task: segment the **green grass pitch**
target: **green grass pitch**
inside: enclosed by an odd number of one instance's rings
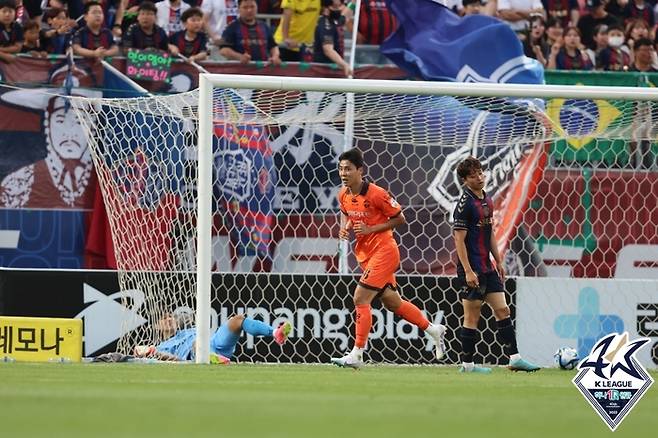
[[[575,373],[546,368],[534,374],[514,373],[497,367],[491,375],[460,375],[455,367],[369,366],[357,371],[322,365],[243,365],[217,366],[152,364],[58,364],[0,363],[0,437],[210,437],[378,437],[549,437],[553,438],[607,436],[612,434],[570,382]],[[658,427],[658,384],[650,389],[614,433],[615,437],[654,436]]]

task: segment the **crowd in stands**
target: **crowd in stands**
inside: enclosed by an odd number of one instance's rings
[[[0,0],[0,61],[10,62],[16,53],[27,53],[36,57],[65,53],[70,46],[78,56],[102,58],[124,53],[130,49],[156,48],[191,61],[204,61],[212,52],[226,59],[242,62],[260,61],[278,64],[283,61],[297,61],[335,63],[349,76],[349,65],[344,58],[345,34],[351,32],[355,7],[353,2],[345,4],[344,0],[163,0],[155,2],[145,0]],[[658,6],[651,0],[445,0],[444,4],[460,15],[483,14],[496,16],[508,24],[521,40],[526,55],[536,59],[548,69],[657,72],[658,68],[656,29]],[[396,23],[384,0],[362,0],[356,44],[379,45],[394,30]],[[273,28],[257,17],[259,13],[280,15]]]
[[[350,75],[349,66],[344,59],[344,32],[352,16],[352,10],[340,0],[164,0],[156,2],[146,0],[0,0],[0,61],[11,62],[15,54],[26,53],[35,57],[66,54],[70,47],[77,56],[101,58],[125,53],[131,49],[158,49],[190,61],[206,60],[214,48],[226,59],[243,62],[262,61],[277,65],[284,61],[300,61],[334,63],[340,66],[346,75]],[[275,29],[256,17],[258,13],[276,14],[281,17]],[[390,17],[387,23],[369,31],[367,35],[377,35],[382,28],[391,30],[395,22]],[[377,36],[378,42],[384,38]]]

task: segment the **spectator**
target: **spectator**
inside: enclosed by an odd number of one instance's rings
[[[560,20],[563,28],[570,25],[575,26],[577,25],[579,18],[579,6],[577,0],[541,0],[544,8],[546,12],[546,16],[550,18],[551,17]]]
[[[44,13],[43,18],[46,24],[42,25],[40,39],[41,37],[41,46],[48,54],[65,54],[69,47],[72,28],[69,23],[68,16],[66,10],[59,8],[50,8]]]
[[[234,21],[225,29],[220,42],[220,54],[228,59],[247,63],[251,61],[268,61],[278,66],[281,62],[279,49],[274,40],[271,29],[262,21],[255,19],[258,12],[256,0],[239,0],[238,7],[238,20]]]
[[[75,21],[81,16],[83,15],[84,0],[46,0],[41,4],[45,14],[46,9],[55,8],[63,9],[67,11],[67,15]]]
[[[204,24],[208,36],[213,43],[218,45],[224,30],[229,23],[233,21],[233,17],[237,16],[236,4],[236,0],[204,0],[201,5],[201,7],[204,13]]]
[[[469,15],[475,15],[480,14],[482,6],[482,0],[462,0],[462,4],[463,6],[462,11],[462,15],[466,16]]]
[[[567,70],[591,70],[593,66],[589,58],[584,52],[580,50],[581,44],[580,32],[577,27],[571,26],[566,29],[564,36],[564,42],[561,46],[558,42],[552,46],[548,62],[548,68],[552,69]]]
[[[546,24],[546,40],[549,47],[552,47],[556,42],[561,44],[563,39],[564,32],[564,28],[560,22],[562,21],[552,17],[547,19]]]
[[[620,24],[620,20],[608,13],[605,9],[605,5],[602,0],[587,0],[587,4],[590,14],[579,19],[578,27],[580,31],[583,44],[591,49],[595,48],[593,37],[595,27],[600,24],[607,24],[609,27]]]
[[[39,35],[40,31],[40,25],[38,21],[34,20],[30,20],[23,26],[24,42],[20,52],[21,53],[28,53],[35,57],[46,57],[47,53],[41,49],[40,39]]]
[[[396,21],[395,17],[388,9],[385,0],[361,0],[360,16],[358,25],[357,42],[359,44],[379,45],[396,29]],[[348,23],[348,31],[352,32],[352,22]],[[351,3],[352,10],[355,8],[355,4]]]
[[[117,55],[119,52],[119,46],[114,42],[114,38],[112,33],[108,28],[104,27],[104,12],[102,6],[99,2],[93,0],[85,4],[84,18],[86,25],[78,30],[73,37],[72,46],[75,54],[81,56],[93,58],[103,58]]]
[[[501,20],[506,21],[515,32],[522,33],[528,29],[529,24],[528,20],[531,15],[540,15],[545,16],[545,12],[542,4],[540,0],[498,0],[498,16]]]
[[[202,32],[203,26],[203,13],[201,9],[197,7],[193,7],[186,10],[182,15],[181,19],[185,29],[173,35],[170,39],[170,51],[185,56],[191,62],[204,61],[208,56],[208,39],[206,34]],[[174,46],[175,50],[171,47]]]
[[[628,47],[624,43],[624,34],[620,25],[614,25],[609,27],[608,38],[608,47],[600,52],[598,66],[600,68],[607,71],[627,71],[631,64],[631,59]]]
[[[100,3],[102,7],[104,15],[104,20],[103,27],[108,27],[115,38],[120,39],[122,35],[122,23],[127,3],[123,0],[102,0]],[[94,2],[98,0],[90,0]],[[84,11],[86,11],[85,7]]]
[[[21,25],[22,26],[30,20],[30,15],[27,9],[24,5],[22,0],[15,0],[16,4],[16,14],[15,21]]]
[[[524,53],[528,57],[536,59],[544,66],[547,66],[547,61],[551,46],[546,41],[545,23],[543,17],[539,16],[535,16],[530,19],[530,29],[527,36],[523,41]]]
[[[312,61],[322,63],[334,63],[343,69],[343,73],[347,76],[351,76],[350,65],[343,59],[344,49],[344,33],[345,17],[341,12],[343,5],[343,0],[322,0],[322,14],[319,19],[316,27],[313,53],[314,57]]]
[[[138,9],[141,2],[141,0],[120,0],[120,6],[114,19],[114,23],[112,27],[113,33],[118,36],[123,35],[137,20]]]
[[[284,61],[300,61],[305,60],[302,56],[307,47],[312,47],[314,42],[314,31],[320,15],[320,0],[282,0],[283,15],[282,19],[274,35],[275,42],[279,45],[281,58]]]
[[[123,47],[126,52],[130,49],[144,49],[153,48],[165,51],[168,51],[168,39],[164,30],[156,24],[156,17],[157,9],[154,3],[150,1],[143,1],[138,8],[137,22],[130,26],[124,37],[123,43]]]
[[[655,58],[655,51],[652,42],[647,38],[640,38],[635,43],[633,51],[634,51],[634,59],[633,63],[629,69],[630,71],[643,72],[658,72],[658,71],[653,65]]]
[[[631,20],[638,19],[642,19],[648,24],[649,28],[653,28],[655,23],[654,13],[652,4],[649,3],[644,0],[629,0],[623,10],[622,17],[623,15],[625,24],[628,24]]]
[[[16,4],[14,0],[0,0],[0,60],[8,62],[13,61],[13,55],[20,52],[24,39],[23,30],[20,24],[15,21]]]
[[[184,30],[184,28],[181,17],[184,12],[190,8],[188,4],[184,3],[180,0],[164,0],[156,3],[157,13],[157,24],[164,29],[168,36],[171,36],[175,33]]]
[[[601,69],[599,61],[601,52],[608,47],[608,26],[604,24],[599,24],[601,25],[597,25],[594,31],[594,36],[595,48],[593,49],[588,48],[586,51],[596,69]]]
[[[650,32],[649,28],[646,23],[643,19],[639,18],[640,19],[633,19],[628,22],[626,28],[626,43],[631,51],[634,47],[634,42],[641,38],[650,38]]]
[[[611,15],[618,18],[623,17],[623,12],[626,5],[628,4],[629,0],[604,0],[605,6],[606,11]]]
[[[257,0],[258,10],[259,14],[282,14],[281,4],[281,0]]]
[[[41,22],[42,10],[41,5],[42,7],[42,0],[23,0],[23,3],[27,11],[29,17],[39,23]]]

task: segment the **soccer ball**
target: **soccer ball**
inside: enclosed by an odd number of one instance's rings
[[[575,368],[579,361],[578,351],[573,348],[569,347],[563,347],[558,349],[554,356],[555,362],[559,368],[566,370],[571,370]]]

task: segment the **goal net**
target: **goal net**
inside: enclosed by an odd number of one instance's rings
[[[456,255],[452,238],[451,215],[461,191],[455,164],[470,155],[481,158],[487,171],[487,192],[494,199],[498,244],[512,275],[613,277],[613,269],[598,260],[591,242],[602,229],[612,245],[632,234],[638,239],[655,239],[647,225],[656,205],[625,214],[624,202],[639,205],[655,194],[655,94],[583,87],[591,94],[572,93],[577,87],[534,87],[532,93],[514,86],[480,87],[469,84],[405,83],[389,81],[295,80],[300,89],[284,89],[272,78],[258,87],[230,76],[230,87],[217,75],[210,99],[199,107],[199,92],[134,99],[75,99],[73,105],[87,133],[108,214],[122,289],[142,291],[144,300],[122,303],[142,321],[128,320],[118,349],[129,354],[135,345],[161,342],[158,321],[172,312],[182,325],[192,326],[200,306],[213,331],[231,315],[239,312],[273,325],[289,319],[295,327],[288,343],[281,347],[267,339],[244,337],[235,354],[239,361],[325,362],[353,346],[352,295],[359,270],[352,254],[338,240],[337,155],[353,146],[364,152],[366,178],[388,189],[403,207],[407,223],[395,232],[402,256],[398,280],[401,294],[423,310],[431,321],[449,325],[447,363],[458,362],[461,309],[453,283]],[[417,329],[374,303],[368,358],[374,362],[433,363],[433,342]],[[491,314],[483,308],[484,326],[475,361],[496,364],[505,361]],[[613,184],[605,194],[611,214],[593,218],[592,184]],[[212,271],[209,303],[197,303],[197,266],[208,266]],[[210,215],[198,216],[199,199],[210,200]],[[199,163],[211,166],[207,180],[199,181]],[[197,238],[199,224],[209,223],[210,233]],[[199,137],[208,139],[206,151],[198,148]],[[562,254],[575,258],[579,259],[565,266]],[[514,283],[507,282],[513,308]],[[199,123],[209,131],[199,133]]]

